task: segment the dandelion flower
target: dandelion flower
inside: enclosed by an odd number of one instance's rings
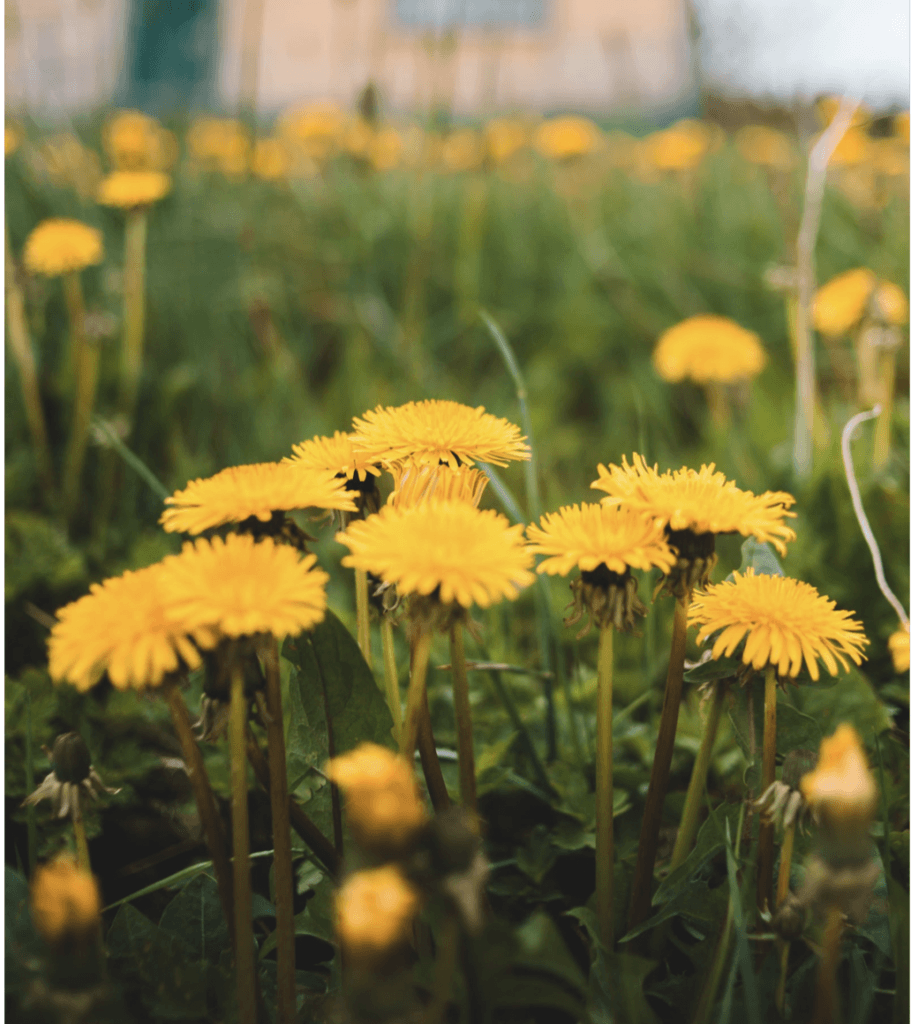
[[[330,470],[307,470],[296,464],[284,462],[254,464],[230,467],[208,478],[192,481],[183,489],[164,500],[170,507],[159,517],[164,529],[170,532],[185,532],[195,536],[205,530],[231,523],[241,523],[251,518],[266,524],[275,512],[312,507],[356,512],[356,505],[351,494],[345,488],[345,481]]]
[[[432,496],[453,501],[463,501],[474,507],[478,506],[489,479],[483,471],[467,466],[452,467],[447,465],[428,465],[408,461],[391,465],[390,470],[394,479],[394,489],[387,502],[400,508],[413,507]]]
[[[26,268],[32,273],[51,277],[80,271],[89,266],[101,263],[104,253],[101,232],[79,221],[69,219],[56,218],[42,221],[29,235],[24,246],[23,258]]]
[[[657,467],[648,467],[641,455],[634,453],[632,466],[628,464],[624,455],[622,468],[612,464],[607,468],[599,464],[599,479],[590,485],[609,494],[602,501],[609,504],[620,504],[646,512],[663,527],[672,532],[687,530],[697,534],[739,533],[773,545],[781,555],[786,555],[786,544],[796,536],[784,520],[797,514],[789,510],[795,499],[785,492],[765,492],[759,495],[739,489],[711,464],[702,466],[698,472],[687,468],[658,474]]]
[[[401,135],[394,127],[387,126],[374,131],[368,149],[367,155],[374,170],[382,172],[389,171],[399,166],[404,155],[405,145]]]
[[[875,275],[867,268],[857,268],[837,275],[817,290],[813,304],[813,321],[815,329],[824,335],[836,337],[847,332],[857,325],[864,315],[876,281]]]
[[[356,456],[352,445],[350,434],[336,430],[332,437],[318,436],[292,446],[293,456],[284,458],[283,462],[292,464],[308,470],[331,470],[336,476],[344,476],[347,481],[353,480],[367,482],[369,476],[379,476],[381,471],[377,462],[364,459],[359,452]]]
[[[598,126],[586,118],[568,116],[548,120],[541,124],[536,131],[534,141],[536,147],[541,154],[555,160],[566,160],[591,154],[603,146],[603,136]]]
[[[275,139],[267,138],[256,141],[253,151],[251,166],[253,173],[261,179],[271,181],[281,181],[287,177],[290,167],[290,157],[286,147],[282,141]]]
[[[822,740],[817,767],[814,771],[804,775],[801,781],[802,792],[811,808],[826,822],[866,827],[872,822],[878,808],[878,790],[856,730],[850,724],[841,723],[833,735]]]
[[[488,155],[495,164],[503,164],[528,145],[529,133],[525,124],[517,120],[506,118],[494,118],[485,125],[484,134]]]
[[[194,121],[187,135],[187,143],[193,160],[202,165],[205,169],[219,171],[228,176],[237,176],[246,172],[248,164],[250,147],[250,141],[247,129],[238,119],[204,117]]]
[[[12,155],[19,147],[21,140],[21,134],[15,126],[6,123],[5,128],[5,156]]]
[[[98,927],[100,922],[101,902],[97,881],[91,874],[80,869],[71,857],[65,855],[37,868],[30,889],[31,914],[37,930],[47,942],[57,943],[68,938],[83,937]]]
[[[680,171],[692,169],[698,165],[712,146],[713,140],[711,131],[701,122],[685,120],[661,131],[653,133],[640,142],[640,151],[645,162],[656,169],[664,171]]]
[[[374,962],[407,937],[411,923],[420,906],[420,895],[395,864],[390,864],[382,867],[354,872],[335,894],[335,914],[338,937],[348,956],[357,962]]]
[[[740,129],[735,135],[735,145],[743,158],[752,163],[773,169],[787,171],[793,168],[795,161],[794,149],[788,137],[776,129],[761,125],[749,125]]]
[[[169,557],[163,564],[163,590],[166,594],[170,618],[187,630],[213,630],[225,637],[251,636],[258,633],[270,633],[277,638],[298,634],[323,620],[327,603],[325,589],[329,575],[315,567],[316,555],[301,557],[294,548],[266,538],[258,542],[248,535],[231,533],[226,539],[218,538],[185,543],[180,555]]]
[[[483,163],[485,150],[483,140],[477,132],[467,128],[454,131],[447,135],[442,144],[440,152],[441,161],[448,170],[455,172],[462,172],[472,170],[478,167]]]
[[[745,574],[734,571],[733,580],[707,587],[705,592],[696,596],[688,614],[690,624],[702,626],[697,638],[698,643],[713,635],[712,657],[730,656],[746,637],[742,661],[758,671],[771,663],[780,678],[797,677],[804,662],[814,682],[819,679],[818,658],[833,677],[849,667],[847,658],[859,665],[864,658],[863,649],[868,643],[860,623],[851,617],[853,613],[836,609],[835,603],[823,596],[810,584],[785,577],[756,574],[749,568]]]
[[[758,336],[725,317],[709,314],[693,316],[670,328],[660,337],[653,354],[653,362],[658,373],[668,382],[678,382],[688,377],[701,385],[715,382],[728,384],[754,378],[764,367],[768,359]]]
[[[361,743],[356,749],[333,759],[327,765],[326,774],[344,793],[347,818],[356,841],[366,849],[391,853],[404,850],[426,823],[428,819],[412,768],[405,759],[374,743]]]
[[[116,170],[147,170],[162,171],[171,166],[177,158],[177,144],[172,133],[163,128],[155,119],[135,110],[122,110],[116,112],[106,123],[102,132],[104,149]]]
[[[351,441],[360,459],[387,463],[410,459],[415,462],[435,464],[442,462],[452,466],[462,464],[473,465],[476,460],[504,466],[509,460],[530,459],[530,452],[517,426],[485,412],[484,407],[472,408],[453,401],[427,400],[392,408],[379,407],[355,419]]]
[[[527,529],[529,551],[550,556],[538,565],[537,572],[552,575],[566,575],[576,567],[589,573],[602,565],[614,573],[623,574],[630,568],[646,570],[656,567],[668,573],[675,560],[662,526],[649,516],[622,506],[587,503],[563,507],[557,512],[543,515],[540,526],[531,523]]]
[[[83,692],[95,685],[106,670],[114,687],[124,689],[160,685],[166,676],[184,666],[192,670],[201,664],[198,647],[214,647],[215,636],[205,627],[188,629],[170,618],[162,587],[162,564],[156,565],[109,579],[90,587],[90,593],[59,610],[48,641],[49,668],[52,679],[69,681]]]
[[[102,181],[99,189],[98,200],[100,204],[121,208],[132,208],[148,206],[160,200],[169,192],[171,185],[171,178],[163,172],[151,170],[123,170],[112,173]]]
[[[911,651],[909,651],[911,636],[907,625],[903,625],[900,629],[890,635],[888,645],[892,658],[895,672],[899,674],[907,674],[911,665]]]
[[[473,603],[485,608],[505,598],[515,599],[521,589],[535,579],[530,571],[532,557],[523,544],[521,525],[511,526],[503,516],[492,510],[480,511],[464,502],[430,498],[414,508],[406,509],[386,505],[375,515],[350,523],[346,531],[336,535],[336,539],[348,547],[351,553],[342,560],[343,565],[372,572],[386,583],[395,583],[400,594],[431,595],[438,591],[439,600],[446,605],[457,604],[466,609]]]

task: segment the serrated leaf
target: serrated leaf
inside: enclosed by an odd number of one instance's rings
[[[161,918],[159,928],[177,937],[192,959],[217,963],[222,951],[229,946],[229,934],[215,881],[207,875],[200,874],[190,880],[166,908]]]
[[[685,889],[707,861],[713,858],[725,848],[725,828],[728,821],[736,825],[740,812],[740,806],[735,803],[726,803],[713,810],[700,827],[693,849],[680,866],[661,883],[653,899],[653,905],[658,906],[673,900]]]

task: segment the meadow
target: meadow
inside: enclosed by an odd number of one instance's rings
[[[857,489],[890,586],[906,609],[909,585],[908,186],[907,116],[858,111],[833,154],[812,249],[815,284],[837,284],[808,305],[795,278],[811,134],[687,121],[640,137],[575,118],[436,128],[384,123],[323,105],[286,113],[257,137],[240,121],[211,117],[164,125],[138,115],[104,111],[64,131],[29,121],[6,122],[6,1010],[20,1020],[643,1022],[908,1019],[908,627],[879,585],[843,463],[843,428],[856,414],[882,407],[850,440]],[[560,573],[527,580],[518,593],[463,600],[357,561],[356,535],[403,484],[402,454],[368,443],[371,410],[433,400],[456,402],[517,426],[510,455],[440,442],[411,476],[482,468],[480,506],[526,527],[563,507],[622,494],[611,472],[638,453],[661,473],[711,464],[742,491],[772,495],[777,527],[711,526],[711,499],[696,521],[658,522],[682,559],[680,531],[713,536],[714,553],[689,587],[661,563],[609,565],[610,581],[581,576],[608,595],[636,569],[642,610],[610,621]],[[199,618],[178,666],[146,674],[105,654],[48,668],[48,639],[65,621],[54,617],[100,581],[174,562],[182,537],[243,528],[261,539],[274,524],[277,558],[300,544],[328,575],[319,612],[288,630],[261,624],[230,633]],[[751,572],[802,581],[857,619],[868,643],[830,670],[809,674],[771,646],[781,685],[741,644],[715,655],[687,610],[709,586]],[[379,478],[338,463],[350,497],[301,504],[163,528],[164,499],[229,467],[282,461],[303,441],[352,430]],[[727,318],[762,343],[756,371],[715,379],[704,355],[697,374],[660,371],[655,347],[669,329],[704,313]],[[365,741],[420,757],[419,793],[398,760],[388,770],[398,820],[369,832],[379,796],[357,804],[361,775],[343,759]],[[411,894],[346,919],[345,887],[397,864]],[[802,316],[815,354],[811,456],[794,460]],[[840,725],[855,730],[831,804],[800,783]],[[73,261],[30,240],[40,223],[71,218],[96,231]],[[100,778],[91,801],[22,804],[49,773],[88,789],[88,763]],[[803,809],[773,831],[754,804],[777,778]],[[180,731],[217,692],[229,739]],[[77,874],[42,875],[42,865],[75,848]],[[675,724],[662,709],[675,671],[684,692]],[[405,599],[392,609],[366,595],[381,580]],[[56,736],[81,736],[74,769]],[[788,890],[797,895],[799,923],[782,923]],[[431,746],[415,695],[426,684]],[[139,199],[116,174],[147,176]],[[383,776],[387,764],[375,750],[363,776]],[[610,838],[598,809],[609,784]],[[586,616],[563,625],[573,600]],[[821,104],[815,134],[835,113]],[[642,860],[649,820],[652,864]]]

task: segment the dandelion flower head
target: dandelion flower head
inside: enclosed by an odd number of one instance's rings
[[[757,670],[773,664],[780,678],[797,677],[804,662],[814,682],[819,679],[818,659],[822,661],[831,676],[836,676],[840,668],[849,669],[847,658],[859,665],[864,658],[863,649],[868,643],[860,623],[807,583],[785,577],[756,574],[749,568],[744,574],[734,571],[732,580],[708,586],[703,593],[696,595],[688,613],[689,624],[702,626],[696,640],[701,643],[713,635],[712,657],[731,656],[741,641],[746,638],[742,661]]]
[[[603,136],[601,130],[591,120],[581,117],[567,116],[547,120],[540,125],[535,134],[535,146],[542,155],[555,160],[564,160],[589,155],[603,147]]]
[[[57,218],[42,221],[29,235],[24,246],[23,259],[28,272],[51,277],[79,271],[102,262],[104,252],[101,232],[77,220]]]
[[[379,958],[407,936],[412,920],[419,909],[420,899],[418,892],[395,864],[354,872],[335,894],[336,927],[340,942],[350,957],[357,961],[369,961]]]
[[[311,554],[301,558],[296,548],[265,538],[257,543],[249,534],[229,534],[227,538],[200,539],[185,543],[180,555],[169,557],[163,564],[162,589],[166,595],[170,617],[185,629],[216,631],[220,636],[234,638],[268,632],[277,638],[297,634],[318,624],[325,617],[327,573],[315,567],[316,556]]]
[[[814,327],[825,336],[835,337],[844,334],[855,328],[869,311],[885,322],[898,325],[906,323],[908,319],[908,302],[904,291],[897,285],[888,281],[879,281],[873,271],[867,268],[855,268],[835,276],[817,291],[814,299],[813,316]]]
[[[103,179],[99,188],[98,200],[100,204],[121,208],[132,208],[148,206],[160,200],[170,191],[171,178],[163,172],[154,170],[123,170],[114,172]]]
[[[778,170],[791,170],[795,162],[795,152],[790,140],[782,131],[763,125],[749,125],[740,129],[735,135],[735,145],[742,157],[748,162]]]
[[[336,539],[348,547],[351,553],[341,560],[344,566],[371,571],[385,582],[395,584],[400,594],[430,595],[438,591],[439,600],[446,605],[457,604],[466,609],[473,603],[487,607],[505,598],[513,599],[535,578],[529,570],[533,559],[522,541],[522,525],[510,526],[507,519],[493,510],[480,511],[465,502],[440,499],[433,497],[410,509],[386,505],[376,514],[350,524],[345,532],[336,535]]]
[[[598,467],[599,478],[590,486],[607,492],[604,504],[619,504],[645,512],[669,531],[688,530],[697,534],[739,533],[774,545],[781,555],[786,554],[786,543],[794,539],[795,533],[786,523],[787,518],[797,516],[790,508],[795,498],[784,492],[765,492],[759,495],[739,489],[711,464],[702,466],[699,471],[686,468],[659,474],[656,467],[648,467],[641,455],[634,453],[632,466],[623,456],[623,466]]]
[[[193,669],[202,664],[198,647],[210,648],[217,642],[214,633],[204,626],[187,629],[170,617],[163,584],[163,562],[149,567],[108,579],[90,588],[90,593],[60,609],[48,641],[49,668],[52,679],[68,681],[83,693],[95,685],[105,671],[115,687],[123,689],[160,685],[167,675],[183,667]]]
[[[435,464],[442,462],[451,466],[481,461],[504,467],[510,460],[530,459],[530,452],[517,426],[484,411],[484,407],[473,408],[453,401],[439,400],[426,400],[390,408],[379,407],[355,419],[351,443],[361,459],[388,463],[409,459],[415,462]]]
[[[503,164],[528,145],[529,133],[526,126],[522,121],[511,118],[493,118],[484,126],[484,134],[488,155],[495,164]]]
[[[668,128],[651,134],[640,142],[640,151],[645,163],[661,171],[679,171],[691,169],[697,166],[712,146],[713,140],[711,131],[699,121],[684,120]]]
[[[249,134],[245,125],[235,118],[223,118],[204,117],[194,120],[187,135],[187,143],[191,156],[196,163],[207,170],[218,171],[228,176],[236,176],[244,173],[248,165],[250,146]]]
[[[345,487],[345,481],[332,470],[307,470],[295,462],[253,464],[230,467],[208,478],[193,480],[184,488],[164,500],[170,506],[159,519],[166,531],[197,535],[205,530],[231,523],[240,523],[252,518],[267,523],[275,512],[313,507],[349,511],[357,511],[353,496]]]
[[[806,800],[824,819],[841,824],[866,825],[874,819],[878,805],[878,790],[856,730],[849,723],[841,723],[834,734],[822,740],[816,769],[801,778],[801,789]]]
[[[177,159],[177,145],[173,134],[162,127],[158,121],[136,110],[119,110],[107,121],[102,132],[103,147],[116,170],[146,170],[163,171],[170,167]]]
[[[466,502],[474,507],[478,506],[489,479],[483,471],[466,465],[455,468],[448,465],[432,465],[407,461],[389,466],[394,480],[394,489],[388,499],[388,504],[403,508],[413,507],[432,496],[446,500]]]
[[[100,921],[101,901],[97,881],[91,874],[81,870],[70,856],[64,855],[36,869],[30,888],[31,914],[37,930],[48,942],[56,943],[69,937],[78,938],[97,927]]]
[[[687,377],[701,384],[715,382],[727,384],[754,378],[763,369],[767,361],[766,354],[758,336],[726,317],[709,314],[690,317],[667,330],[659,339],[653,354],[653,362],[658,373],[668,382],[678,382]]]
[[[427,822],[427,815],[412,768],[405,759],[374,743],[361,743],[356,749],[332,759],[327,766],[325,775],[344,792],[346,814],[356,841],[368,849],[403,849]]]
[[[366,482],[368,475],[379,476],[382,471],[376,461],[369,461],[355,454],[349,433],[336,430],[332,436],[318,436],[292,446],[293,456],[284,458],[283,463],[290,463],[305,469],[323,471],[330,470],[337,475],[343,475],[348,480],[354,479]]]
[[[666,574],[676,561],[662,527],[646,514],[621,506],[596,503],[562,507],[558,512],[544,514],[540,527],[534,524],[528,525],[529,552],[551,556],[538,564],[537,571],[553,575],[567,575],[576,567],[585,572],[591,572],[602,564],[620,576],[630,568],[645,570],[656,567]]]
[[[899,674],[907,674],[911,665],[911,637],[907,623],[889,636],[888,645],[892,658],[895,672]]]

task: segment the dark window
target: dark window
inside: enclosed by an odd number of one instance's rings
[[[392,0],[393,9],[396,19],[404,25],[424,28],[443,29],[468,26],[539,27],[544,25],[547,0]]]

